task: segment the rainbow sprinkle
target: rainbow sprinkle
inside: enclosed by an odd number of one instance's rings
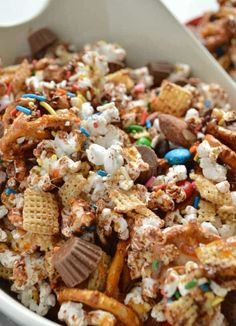
[[[6,188],[5,191],[6,195],[15,194],[17,193],[15,190],[10,188]]]
[[[32,111],[29,109],[23,106],[17,105],[16,107],[16,111],[17,110],[26,114],[27,115],[32,115]]]
[[[107,176],[107,172],[103,170],[99,170],[98,169],[97,174],[103,177]]]
[[[80,131],[87,137],[90,137],[90,133],[85,129],[86,128],[80,127]]]
[[[25,98],[30,98],[35,99],[39,101],[45,101],[46,99],[46,97],[44,96],[39,95],[35,94],[31,94],[32,93],[28,94],[24,94],[20,97]]]
[[[67,92],[67,96],[71,97],[75,97],[76,95],[76,94],[71,92]]]
[[[56,113],[54,109],[47,103],[43,101],[42,102],[41,100],[40,105],[47,110],[50,114],[55,115],[56,115]]]

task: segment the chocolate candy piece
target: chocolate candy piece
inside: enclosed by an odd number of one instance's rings
[[[177,76],[178,75],[174,76],[173,76],[170,78],[169,79],[171,82],[183,87],[184,86],[187,84],[188,84],[188,79],[183,77]]]
[[[156,145],[155,150],[156,153],[159,158],[163,158],[165,154],[169,151],[170,148],[169,143],[167,139],[160,139]]]
[[[43,77],[45,81],[49,81],[49,82],[53,80],[54,81],[57,83],[61,82],[62,80],[66,78],[66,70],[61,67],[50,67],[50,66],[45,69],[44,69],[43,73]]]
[[[125,66],[126,65],[122,62],[108,62],[109,73],[113,73],[124,68]]]
[[[148,319],[145,321],[144,326],[158,326],[162,325],[160,326],[165,326],[164,323],[157,322],[156,320],[149,315]]]
[[[236,291],[234,290],[230,292],[229,292],[226,297],[222,304],[222,312],[225,316],[230,325],[236,325]]]
[[[3,123],[4,122],[0,121],[0,138],[3,137],[4,133],[4,128]]]
[[[72,237],[57,251],[55,253],[53,257],[53,264],[55,268],[63,280],[67,287],[73,287],[81,283],[89,277],[92,272],[96,269],[101,258],[102,252],[101,248],[95,245],[76,237]]]
[[[230,184],[230,190],[232,191],[236,191],[236,171],[232,169],[228,168],[227,171],[227,179]]]
[[[38,30],[29,35],[28,40],[32,53],[34,56],[38,54],[54,43],[57,39],[57,37],[50,29],[46,28],[42,28]]]
[[[154,86],[160,86],[163,80],[168,78],[171,73],[173,70],[173,65],[170,64],[166,62],[150,62],[148,65],[149,73],[153,76]]]
[[[0,96],[4,96],[7,90],[6,84],[4,82],[0,82]]]
[[[140,174],[137,180],[135,181],[138,183],[144,184],[151,176],[157,176],[158,163],[158,159],[156,154],[155,154],[154,150],[147,146],[143,145],[137,145],[136,147],[140,154],[141,154],[143,161],[149,164],[149,170],[140,173]]]
[[[181,119],[171,115],[167,114],[159,114],[158,119],[159,117],[159,123],[161,131],[162,131],[166,138],[174,144],[184,147],[190,147],[196,140],[196,136],[189,130],[187,125],[185,121]]]

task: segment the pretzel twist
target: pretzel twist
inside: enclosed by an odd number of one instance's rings
[[[27,148],[33,146],[42,140],[51,138],[51,134],[48,128],[66,130],[70,128],[74,125],[79,123],[80,119],[75,116],[71,114],[64,114],[62,115],[44,115],[36,120],[32,121],[29,121],[29,117],[22,116],[18,119],[16,119],[8,130],[6,134],[0,139],[0,149],[5,159],[12,159],[17,156],[25,150],[25,147],[17,143],[17,139],[21,137],[33,138],[32,144],[28,144]],[[65,123],[70,122],[69,126]]]
[[[224,163],[228,165],[233,169],[236,169],[236,153],[227,146],[223,144],[217,139],[213,136],[209,134],[208,133],[205,137],[205,138],[212,147],[220,147],[222,150],[219,155],[220,160]]]

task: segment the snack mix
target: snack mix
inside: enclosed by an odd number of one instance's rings
[[[216,84],[206,84],[199,79],[190,76],[190,66],[181,63],[153,62],[135,70],[126,66],[126,51],[117,44],[102,41],[87,45],[78,52],[71,45],[60,42],[52,31],[45,28],[32,33],[29,38],[32,54],[25,59],[18,57],[18,64],[0,69],[1,151],[0,175],[1,195],[0,218],[0,271],[1,285],[8,286],[22,304],[38,314],[51,318],[68,326],[105,325],[215,326],[236,325],[236,112],[231,107],[226,92]]]
[[[217,12],[206,12],[201,19],[196,31],[202,42],[226,71],[229,73],[232,78],[236,81],[236,0],[218,0],[219,8]]]

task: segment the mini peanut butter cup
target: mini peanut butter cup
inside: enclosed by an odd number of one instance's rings
[[[149,72],[153,77],[154,86],[159,87],[164,79],[167,79],[173,70],[174,69],[173,65],[167,62],[149,62],[148,65]]]
[[[51,29],[46,28],[42,28],[38,30],[37,30],[29,35],[28,40],[32,53],[34,56],[46,49],[50,46],[58,39],[55,33],[50,30]]]
[[[57,251],[55,253],[53,257],[53,264],[55,268],[63,280],[67,287],[73,287],[81,283],[89,277],[92,272],[96,269],[101,258],[102,252],[101,248],[95,245],[81,239],[77,237],[72,237]]]

